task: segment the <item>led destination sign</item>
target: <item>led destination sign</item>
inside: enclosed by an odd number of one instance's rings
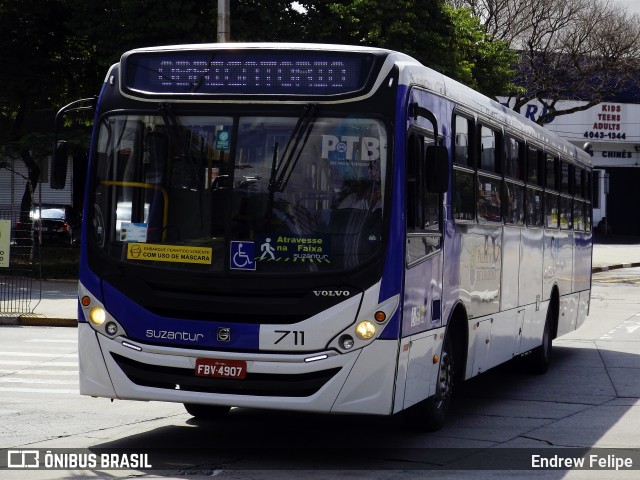
[[[329,96],[352,94],[364,89],[371,73],[374,59],[373,55],[341,52],[281,52],[253,50],[243,52],[222,51],[149,52],[134,52],[123,57],[123,89],[132,93],[154,96],[166,94],[187,95],[235,95],[239,94],[262,95],[306,95]]]

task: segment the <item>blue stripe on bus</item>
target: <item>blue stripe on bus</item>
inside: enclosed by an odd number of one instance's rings
[[[146,343],[167,345],[186,346],[201,348],[214,348],[220,350],[240,350],[259,351],[259,335],[260,325],[172,318],[164,318],[146,310],[131,300],[106,282],[103,283],[105,309],[118,321],[125,330],[129,339]],[[218,341],[218,330],[226,328],[230,329],[228,341]]]
[[[407,114],[405,101],[407,86],[399,85],[398,90],[396,112],[398,112],[395,124],[395,131],[393,137],[396,139],[393,146],[394,157],[392,162],[394,170],[392,174],[392,198],[390,218],[392,223],[388,231],[389,235],[379,299],[381,301],[396,295],[400,294],[402,299],[404,271],[405,265],[405,246],[404,183],[405,179],[402,173],[404,167],[406,126],[404,120]],[[400,327],[402,319],[402,308],[398,308],[396,312],[385,328],[379,338],[384,339],[397,339],[400,335]]]

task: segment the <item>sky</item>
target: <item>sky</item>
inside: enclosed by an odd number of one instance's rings
[[[613,2],[621,5],[627,8],[630,13],[640,15],[640,0],[612,0]]]

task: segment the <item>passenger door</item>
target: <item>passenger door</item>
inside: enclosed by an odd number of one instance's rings
[[[432,330],[442,326],[442,284],[443,266],[442,247],[443,243],[442,194],[429,191],[429,158],[426,154],[428,146],[436,144],[432,133],[420,130],[411,130],[408,139],[406,162],[406,249],[402,336],[403,353],[407,365],[403,407],[406,408],[426,398],[430,393],[434,349],[438,343]]]
[[[442,194],[429,191],[427,187],[428,168],[426,150],[429,145],[434,145],[435,141],[431,133],[415,130],[410,133],[407,158],[406,203],[406,216],[407,220],[406,235],[405,289],[403,336],[405,336],[441,326],[442,258]]]

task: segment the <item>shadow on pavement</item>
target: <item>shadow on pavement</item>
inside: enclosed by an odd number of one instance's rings
[[[525,374],[513,363],[497,368],[467,382],[460,387],[445,428],[435,433],[425,433],[407,427],[401,416],[385,417],[278,412],[236,408],[224,420],[202,423],[186,416],[184,425],[166,426],[106,443],[93,445],[95,449],[123,449],[149,452],[154,469],[171,470],[180,474],[226,470],[240,471],[273,470],[429,470],[433,469],[490,470],[526,469],[534,452],[550,455],[561,447],[563,454],[584,455],[603,447],[630,449],[637,444],[636,427],[640,414],[634,407],[638,398],[620,394],[600,349],[562,346],[554,348],[554,364],[546,375]],[[615,352],[614,364],[624,364],[631,368],[640,368],[640,356]],[[566,472],[558,470],[545,477],[562,479]],[[607,443],[611,429],[616,429],[616,443]],[[640,456],[638,451],[620,450],[627,455]],[[640,457],[633,464],[640,465]]]

